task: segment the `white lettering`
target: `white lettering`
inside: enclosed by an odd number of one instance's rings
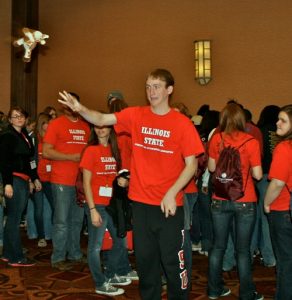
[[[188,281],[187,270],[182,271],[180,274],[179,273],[181,280],[181,288],[182,290],[187,289],[188,283]]]
[[[170,131],[154,128],[144,127],[142,127],[142,128],[142,133],[145,134],[158,136],[163,137],[169,138],[170,136]]]
[[[164,141],[159,139],[149,138],[150,137],[145,137],[144,139],[144,143],[147,144],[152,145],[156,145],[161,147],[165,146],[163,144]]]
[[[73,140],[76,141],[84,141],[84,136],[81,136],[73,135]]]
[[[115,170],[116,169],[116,165],[105,165],[105,170]]]
[[[105,163],[106,162],[115,162],[115,158],[113,157],[101,157],[100,160],[101,158],[101,162]]]
[[[72,134],[80,134],[85,135],[85,131],[80,129],[69,129],[69,133]]]

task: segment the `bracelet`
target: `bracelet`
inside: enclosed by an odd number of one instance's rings
[[[96,208],[94,207],[93,207],[88,210],[92,210]]]

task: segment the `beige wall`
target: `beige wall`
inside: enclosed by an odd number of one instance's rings
[[[0,110],[6,113],[8,112],[10,104],[10,66],[11,32],[10,20],[11,18],[11,0],[1,0],[0,3]]]
[[[236,98],[254,113],[256,120],[260,110],[267,104],[276,104],[280,105],[291,103],[292,59],[292,1],[288,0],[271,1],[267,0],[171,0],[165,1],[143,0],[40,0],[39,5],[39,18],[40,30],[50,35],[46,47],[42,46],[39,59],[38,96],[40,110],[49,104],[57,105],[58,91],[64,89],[75,91],[80,94],[83,102],[93,108],[104,109],[106,93],[112,89],[121,89],[130,105],[145,104],[144,82],[146,74],[154,68],[161,67],[171,70],[176,80],[174,101],[183,101],[194,114],[203,103],[209,103],[213,109],[221,109],[228,98]],[[206,86],[200,86],[194,81],[193,41],[197,39],[211,39],[213,43],[213,80]],[[4,69],[9,73],[10,57],[4,60]],[[6,75],[4,99],[9,94]],[[6,48],[1,44],[1,55]],[[9,0],[3,1],[8,6]],[[5,20],[10,17],[5,15]]]

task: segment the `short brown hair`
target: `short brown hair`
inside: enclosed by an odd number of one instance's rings
[[[281,140],[283,138],[285,140],[292,140],[292,104],[288,104],[290,105],[282,106],[284,107],[280,108],[280,112],[282,112],[286,113],[289,119],[290,125],[290,129],[282,138],[281,136]]]
[[[155,79],[159,79],[165,82],[166,82],[166,87],[173,86],[174,86],[174,78],[173,76],[168,70],[164,69],[157,69],[153,71],[147,76],[147,78],[151,77]]]
[[[14,106],[12,107],[11,107],[8,113],[8,118],[10,119],[12,115],[12,112],[15,111],[19,112],[20,113],[25,116],[26,119],[28,117],[28,113],[20,106]]]

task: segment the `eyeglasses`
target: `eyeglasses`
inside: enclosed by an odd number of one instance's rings
[[[23,115],[18,115],[14,116],[11,116],[12,119],[18,119],[19,120],[25,118],[25,116]]]

